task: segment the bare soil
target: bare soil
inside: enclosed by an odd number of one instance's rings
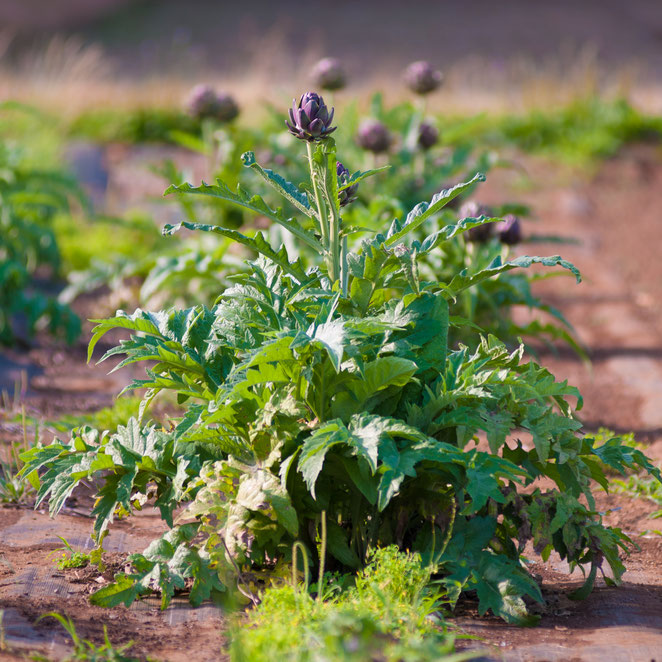
[[[54,612],[65,614],[74,621],[79,637],[101,644],[105,627],[114,646],[135,642],[127,654],[143,659],[186,661],[190,659],[190,651],[195,649],[198,660],[223,660],[223,614],[215,607],[207,605],[195,610],[189,608],[186,599],[176,597],[169,609],[161,612],[158,600],[149,599],[127,608],[122,606],[109,610],[95,607],[88,602],[89,594],[108,584],[116,572],[124,571],[126,553],[142,551],[151,540],[164,532],[164,527],[156,512],[141,513],[131,520],[115,524],[105,546],[111,551],[104,556],[105,571],[101,572],[93,566],[60,570],[54,566],[63,544],[56,536],[63,536],[77,549],[90,548],[90,518],[61,515],[54,522],[46,513],[5,507],[0,510],[0,608],[4,611],[3,624],[6,642],[15,656],[0,659],[19,659],[22,654],[35,651],[47,654],[51,659],[61,659],[67,655],[70,645],[69,637],[54,619],[36,620],[45,613]]]
[[[516,169],[492,173],[479,195],[485,203],[518,200],[531,205],[536,219],[525,224],[529,234],[558,234],[580,238],[580,244],[521,245],[520,253],[549,254],[560,252],[580,268],[585,280],[579,287],[568,277],[540,282],[539,295],[565,312],[593,360],[589,366],[561,347],[555,354],[541,348],[541,359],[558,377],[579,385],[586,402],[581,414],[589,431],[605,425],[619,431],[633,431],[655,461],[662,462],[662,306],[662,267],[658,258],[662,237],[662,159],[654,148],[637,145],[592,173],[580,177],[542,162],[514,155],[528,176],[528,180]],[[5,639],[16,651],[39,650],[59,660],[67,650],[67,637],[53,621],[35,619],[53,609],[72,617],[81,636],[100,643],[104,624],[116,645],[135,639],[134,655],[163,660],[186,660],[194,649],[196,660],[223,660],[223,632],[227,631],[226,617],[210,604],[193,611],[180,598],[163,613],[154,599],[111,611],[91,607],[86,596],[110,577],[91,570],[57,571],[49,555],[61,544],[56,535],[64,535],[74,546],[89,547],[90,519],[83,516],[89,507],[89,495],[82,494],[66,514],[51,521],[45,513],[6,507],[0,509],[0,609],[4,610]],[[662,527],[649,517],[656,505],[615,494],[598,494],[598,505],[609,524],[622,527],[639,545],[628,558],[624,585],[614,588],[601,581],[586,601],[573,603],[566,594],[583,582],[580,572],[569,575],[567,566],[557,558],[532,566],[541,579],[546,601],[539,628],[524,629],[506,625],[494,617],[479,616],[471,600],[462,602],[453,620],[459,632],[479,637],[478,641],[460,639],[457,646],[486,649],[484,660],[527,661],[644,662],[662,658],[662,536],[648,531]],[[0,361],[21,366],[30,373],[25,399],[27,406],[48,416],[91,409],[110,402],[119,384],[105,375],[106,368],[85,367],[83,345],[66,350],[40,339],[41,345],[27,352],[3,352]],[[163,528],[156,513],[146,512],[114,526],[107,545],[116,568],[121,566],[121,554],[140,549]],[[12,438],[0,415],[0,441]],[[0,652],[0,660],[13,659]]]

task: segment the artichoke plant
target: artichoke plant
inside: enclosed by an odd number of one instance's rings
[[[415,93],[421,95],[425,95],[437,89],[443,83],[443,76],[441,72],[433,69],[429,62],[425,61],[417,61],[410,64],[405,71],[404,77],[406,85]]]
[[[358,189],[358,184],[354,184],[337,193],[340,207],[344,207],[355,200]],[[337,169],[338,185],[340,188],[348,183],[350,176],[350,172],[339,160],[336,165]]]
[[[388,129],[383,123],[378,120],[372,119],[366,119],[361,122],[358,129],[356,140],[360,147],[376,154],[386,152],[390,147],[392,140],[391,135]]]
[[[310,142],[322,141],[338,128],[331,126],[334,114],[334,108],[329,111],[322,97],[314,92],[308,92],[302,95],[298,103],[295,99],[289,113],[289,119],[286,123],[290,132],[298,138]]]
[[[521,224],[519,218],[511,213],[504,216],[504,220],[496,224],[496,232],[501,242],[508,245],[516,245],[522,241],[522,235]]]
[[[312,71],[312,78],[316,86],[324,90],[333,91],[341,89],[346,85],[346,73],[340,62],[337,58],[330,57],[326,57],[317,62]]]

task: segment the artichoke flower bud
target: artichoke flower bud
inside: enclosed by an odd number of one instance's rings
[[[360,147],[376,154],[385,152],[389,149],[392,140],[391,135],[387,128],[382,122],[372,119],[366,119],[361,122],[358,129],[356,140]]]
[[[222,122],[229,122],[237,117],[239,113],[239,109],[233,97],[228,94],[223,92],[218,93],[210,86],[201,84],[195,86],[190,93],[187,103],[187,109],[189,114],[198,119],[212,119]]]
[[[338,192],[338,198],[340,207],[344,207],[355,200],[358,188],[358,184],[355,184],[343,190]],[[337,168],[338,186],[344,186],[349,180],[350,176],[350,172],[341,162],[337,162]]]
[[[333,91],[341,89],[346,85],[346,73],[340,62],[337,58],[328,57],[320,60],[313,68],[311,73],[312,79],[316,86],[324,90]]]
[[[410,64],[405,71],[404,77],[406,85],[415,93],[421,95],[425,95],[437,89],[443,83],[443,76],[441,72],[433,69],[429,62],[425,61],[417,61]]]
[[[320,141],[328,137],[338,127],[331,127],[334,111],[333,107],[330,112],[324,102],[323,98],[314,92],[308,92],[302,95],[298,103],[295,99],[289,113],[289,119],[286,123],[290,132],[296,137],[309,142]]]
[[[459,211],[460,218],[477,218],[482,215],[492,217],[492,211],[490,207],[478,203],[474,201],[470,201],[463,204]],[[466,232],[469,241],[480,243],[487,241],[492,235],[493,228],[491,223],[470,229]]]
[[[220,92],[217,96],[217,114],[216,119],[222,122],[230,122],[238,116],[239,112],[239,107],[232,96],[224,92]]]
[[[521,224],[518,217],[512,214],[504,215],[503,221],[496,224],[496,232],[501,242],[508,245],[516,245],[522,241],[522,233]]]
[[[423,150],[427,150],[434,146],[439,141],[439,131],[434,125],[428,122],[421,122],[419,127],[418,144]]]

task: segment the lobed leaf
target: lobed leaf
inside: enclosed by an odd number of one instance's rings
[[[481,173],[477,173],[470,181],[458,184],[448,189],[444,189],[434,195],[430,202],[422,202],[417,205],[411,210],[402,224],[397,220],[393,222],[387,234],[385,242],[386,246],[395,244],[408,234],[419,227],[429,218],[439,211],[457,196],[463,193],[479,182],[485,181],[485,176]]]
[[[209,185],[204,182],[198,188],[187,183],[180,185],[172,185],[166,189],[164,196],[172,193],[183,194],[192,194],[209,196],[230,202],[247,209],[259,215],[264,216],[279,224],[308,245],[312,249],[319,254],[323,254],[323,247],[312,233],[302,227],[296,219],[286,217],[280,208],[275,210],[268,206],[261,196],[256,194],[251,196],[240,187],[238,187],[237,193],[233,193],[223,181],[217,180],[215,185]]]
[[[338,192],[341,192],[367,178],[390,169],[391,165],[388,165],[365,171],[357,171],[351,174],[351,175],[345,184],[338,186]]]
[[[452,296],[456,296],[461,292],[487,279],[517,268],[527,268],[535,264],[539,264],[550,267],[559,266],[570,271],[575,277],[577,282],[581,282],[581,275],[577,268],[569,262],[557,255],[545,257],[535,256],[521,256],[503,263],[498,255],[488,267],[470,275],[466,268],[452,278],[445,291]]]
[[[310,204],[306,193],[300,191],[300,189],[277,173],[269,169],[262,168],[257,162],[255,158],[255,154],[251,151],[246,151],[242,156],[243,165],[256,171],[270,186],[276,190],[292,204],[305,214],[311,218],[316,218],[317,215]]]

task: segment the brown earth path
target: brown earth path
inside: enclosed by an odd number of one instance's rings
[[[486,202],[520,201],[530,204],[539,224],[527,223],[527,231],[542,234],[554,233],[580,238],[579,245],[522,245],[521,253],[547,254],[560,252],[583,271],[585,282],[577,287],[571,279],[553,279],[540,284],[539,293],[566,313],[594,360],[590,367],[563,350],[557,355],[546,353],[541,359],[558,376],[579,386],[586,400],[582,415],[589,430],[604,424],[621,431],[634,430],[656,462],[662,461],[662,307],[662,264],[656,260],[662,234],[659,211],[662,207],[662,164],[658,153],[649,148],[633,148],[614,161],[603,164],[595,175],[578,177],[529,158],[520,162],[531,178],[525,182],[517,170],[494,172],[476,197]],[[494,618],[478,616],[472,603],[463,604],[453,621],[460,631],[480,637],[479,641],[459,641],[459,647],[489,648],[484,660],[524,661],[645,662],[662,658],[662,537],[645,531],[661,527],[647,517],[655,508],[652,504],[618,495],[600,495],[598,503],[610,524],[618,525],[636,538],[642,549],[630,555],[623,587],[610,588],[601,583],[587,600],[578,604],[566,599],[567,592],[582,581],[579,572],[569,576],[565,565],[556,558],[534,567],[542,579],[547,602],[539,628],[523,629],[507,625]],[[103,576],[78,577],[70,571],[59,573],[45,557],[61,543],[55,535],[63,535],[75,545],[86,546],[91,520],[74,516],[75,503],[70,513],[51,522],[45,514],[0,507],[0,608],[5,610],[5,638],[10,645],[41,650],[58,659],[65,649],[67,638],[52,622],[34,623],[39,615],[54,608],[73,617],[82,636],[100,641],[103,623],[107,624],[112,642],[138,641],[133,653],[163,660],[184,660],[193,646],[198,660],[219,659],[222,643],[222,617],[210,608],[189,611],[180,601],[163,614],[151,600],[131,609],[105,611],[89,606],[86,597],[91,587],[104,582]],[[27,397],[28,405],[63,410],[83,397],[73,387],[68,393],[65,379],[54,392],[38,392],[38,375],[47,384],[51,375],[63,375],[62,363],[52,355],[45,359]],[[108,549],[125,552],[140,548],[160,528],[159,520],[149,513],[119,524],[108,540]],[[80,355],[73,374],[101,380],[104,372],[84,372]],[[90,400],[109,398],[117,384],[104,384]]]

